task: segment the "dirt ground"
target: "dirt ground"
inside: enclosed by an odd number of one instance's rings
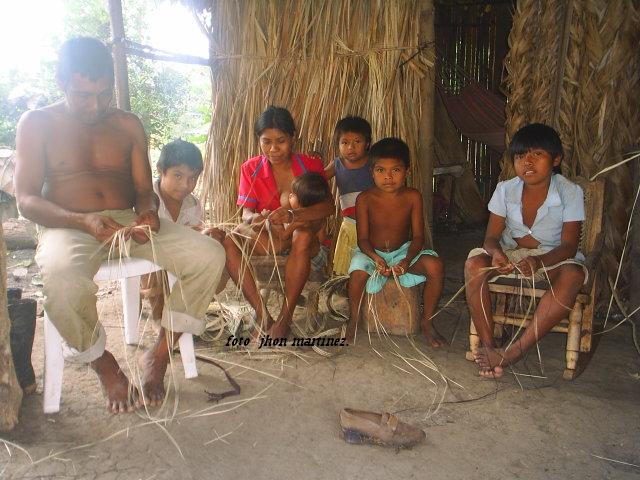
[[[640,478],[640,359],[633,346],[629,327],[623,326],[600,337],[593,357],[582,375],[572,383],[562,380],[565,336],[552,333],[539,345],[545,370],[542,374],[534,352],[515,371],[531,376],[507,375],[498,381],[480,379],[473,364],[465,360],[469,318],[462,298],[438,315],[437,326],[452,343],[439,351],[426,346],[422,337],[414,339],[419,349],[437,365],[438,373],[414,361],[422,358],[406,338],[395,337],[407,362],[393,354],[389,341],[363,338],[334,358],[323,358],[310,350],[284,349],[252,355],[198,342],[198,352],[223,360],[242,388],[241,395],[224,399],[220,404],[208,403],[204,390],[223,391],[229,388],[220,369],[198,361],[199,378],[185,381],[178,355],[169,378],[173,390],[164,409],[114,416],[106,413],[97,377],[88,367],[66,365],[60,414],[43,415],[41,393],[24,398],[18,427],[3,439],[13,443],[0,450],[0,478],[113,479],[216,479],[220,478],[311,479],[375,479],[404,478],[456,479],[504,478],[621,479]],[[426,433],[426,442],[411,450],[396,450],[377,446],[347,445],[339,436],[338,414],[343,407],[396,412],[400,419],[422,427]],[[122,364],[133,363],[137,348],[123,345],[121,329],[121,305],[117,283],[103,283],[98,294],[99,310],[108,335],[108,347]],[[437,236],[437,247],[448,268],[444,304],[463,283],[462,266],[467,251],[482,240],[479,230]],[[26,287],[25,296],[41,297],[32,250],[8,252],[9,284]],[[32,359],[41,391],[42,377],[42,321],[39,317]],[[27,274],[14,276],[15,269],[27,268]],[[143,337],[143,347],[153,340],[149,333]]]

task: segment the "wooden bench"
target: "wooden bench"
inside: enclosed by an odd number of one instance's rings
[[[581,373],[577,369],[579,356],[588,354],[591,350],[596,293],[596,266],[603,243],[602,238],[602,227],[604,200],[604,180],[592,182],[579,178],[574,181],[583,188],[584,194],[586,219],[582,225],[579,249],[586,257],[586,263],[589,270],[589,280],[578,295],[571,313],[550,331],[567,334],[566,351],[566,366],[563,377],[568,380],[574,379]],[[546,282],[533,288],[521,285],[520,279],[501,278],[496,283],[488,283],[492,298],[494,326],[494,335],[497,339],[502,337],[504,325],[512,325],[524,329],[529,323],[533,308],[526,312],[527,307],[518,309],[518,304],[523,303],[527,305],[531,297],[540,298],[545,294],[549,286]],[[469,360],[473,360],[473,351],[480,347],[480,341],[472,320],[470,326],[470,349],[465,356]],[[528,299],[519,301],[522,294]]]

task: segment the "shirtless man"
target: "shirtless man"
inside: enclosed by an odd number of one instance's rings
[[[102,384],[107,401],[107,409],[113,413],[132,411],[144,401],[149,405],[160,404],[165,396],[164,377],[170,353],[170,343],[175,342],[182,332],[198,334],[204,329],[203,317],[224,266],[224,250],[218,242],[196,232],[172,223],[159,220],[157,213],[158,203],[152,185],[145,133],[139,119],[133,114],[111,107],[114,75],[110,52],[99,40],[84,37],[69,40],[61,47],[56,80],[64,93],[64,100],[41,109],[24,113],[18,125],[15,185],[19,209],[23,215],[41,226],[40,237],[36,260],[42,272],[47,313],[66,343],[65,356],[68,361],[91,364]],[[177,274],[178,280],[167,300],[162,321],[163,329],[154,348],[141,357],[141,392],[131,385],[111,353],[105,350],[105,333],[97,318],[94,276],[102,262],[107,258],[109,242],[117,231],[129,225],[130,256],[148,259]]]

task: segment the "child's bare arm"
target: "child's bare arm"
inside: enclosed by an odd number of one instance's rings
[[[358,246],[362,252],[371,258],[376,264],[379,272],[387,277],[391,272],[385,260],[379,255],[375,251],[369,239],[369,216],[366,193],[361,193],[356,200],[356,222],[357,240]]]
[[[405,258],[399,262],[392,268],[397,275],[405,274],[409,267],[411,261],[424,247],[424,223],[422,197],[419,191],[415,190],[411,190],[407,192],[408,199],[411,205],[411,226],[412,238]]]
[[[513,265],[509,261],[500,245],[499,240],[505,227],[505,217],[502,217],[493,213],[490,213],[489,221],[487,227],[483,247],[492,258],[492,266],[497,267],[497,271],[502,274],[510,273],[513,269]]]
[[[329,180],[335,176],[335,164],[333,160],[329,162],[329,163],[325,168],[325,176],[328,182],[328,180]]]
[[[578,221],[573,222],[567,222],[563,223],[561,235],[561,242],[559,246],[542,255],[527,257],[517,264],[518,269],[525,275],[530,275],[544,265],[549,266],[553,265],[570,258],[574,258],[577,252],[579,244],[580,232],[582,223]]]

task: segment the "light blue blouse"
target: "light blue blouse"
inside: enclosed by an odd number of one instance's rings
[[[503,249],[511,249],[516,248],[517,244],[514,239],[530,235],[540,243],[539,248],[546,252],[551,250],[560,245],[563,222],[585,221],[584,198],[582,188],[559,174],[552,175],[547,197],[538,210],[531,230],[523,223],[522,206],[522,195],[524,182],[521,178],[516,177],[498,184],[488,206],[490,212],[505,218],[505,227],[500,242]],[[578,251],[576,259],[584,260],[584,256]]]

